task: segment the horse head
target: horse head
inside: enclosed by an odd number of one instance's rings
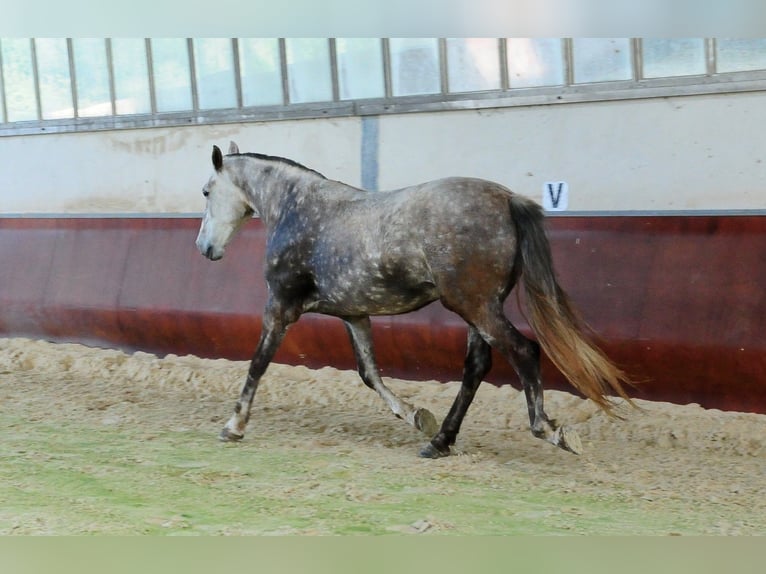
[[[213,146],[212,160],[214,172],[203,188],[203,194],[206,199],[206,207],[196,242],[197,247],[202,254],[211,260],[217,260],[223,257],[226,247],[242,224],[253,215],[254,211],[248,200],[246,192],[237,181],[229,166],[224,161],[223,154],[217,146]],[[231,141],[228,154],[239,154],[239,149],[235,143]]]

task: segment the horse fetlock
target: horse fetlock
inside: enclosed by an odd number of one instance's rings
[[[530,427],[532,434],[537,438],[545,440],[549,442],[553,442],[555,435],[557,431],[557,428],[553,426],[547,420],[542,422],[537,422]]]

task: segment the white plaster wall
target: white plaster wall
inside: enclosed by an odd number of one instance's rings
[[[314,168],[331,178],[360,185],[360,120],[356,118],[164,128],[0,138],[0,213],[185,213],[201,211],[205,208],[201,190],[212,170],[211,159],[212,145],[216,144],[226,153],[230,139],[236,141],[243,152],[253,151],[288,157]]]
[[[380,189],[394,188],[447,175],[469,175],[494,180],[541,201],[545,181],[566,181],[569,185],[569,210],[766,209],[766,93],[751,93],[525,107],[381,117]]]
[[[450,175],[469,175],[497,181],[540,201],[544,181],[567,180],[570,190],[569,210],[766,209],[766,94],[762,93],[735,94],[380,116],[378,162],[380,189],[391,189]],[[225,149],[232,138],[243,150],[285,156],[352,185],[361,185],[362,122],[359,117],[207,126],[198,126],[0,138],[0,213],[190,213],[204,209],[200,189],[210,173],[210,152],[214,143]]]

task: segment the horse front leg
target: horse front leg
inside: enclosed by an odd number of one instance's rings
[[[243,438],[246,426],[249,420],[254,397],[259,383],[285,335],[288,325],[297,320],[297,316],[288,320],[288,315],[275,305],[270,303],[264,313],[262,330],[258,346],[250,364],[246,381],[241,391],[240,396],[235,405],[234,413],[222,430],[219,437],[223,442],[238,441]]]
[[[370,318],[366,317],[345,318],[344,321],[351,340],[357,362],[359,375],[367,386],[375,391],[382,397],[394,414],[425,434],[432,437],[438,431],[438,424],[433,414],[425,408],[417,408],[400,398],[383,383],[375,360],[372,340]]]

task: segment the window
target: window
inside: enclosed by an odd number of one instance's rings
[[[187,40],[179,38],[171,39],[152,39],[151,44],[154,87],[157,111],[162,112],[180,111],[193,109],[191,87],[191,80]]]
[[[145,114],[152,112],[150,93],[146,47],[146,42],[142,39],[116,39],[111,39],[111,45],[115,91],[115,108],[117,114]]]
[[[236,80],[232,44],[230,39],[207,38],[209,39],[194,39],[194,56],[195,72],[198,90],[199,109],[237,108]]]
[[[327,39],[286,39],[287,72],[289,80],[289,102],[294,103],[332,101],[333,97],[330,60],[329,43]]]
[[[382,43],[380,39],[370,38],[362,39],[336,39],[336,47],[338,66],[339,97],[344,100],[385,97]]]
[[[732,72],[758,70],[766,69],[766,39],[719,39],[717,42],[717,72]]]
[[[463,92],[495,90],[501,88],[500,69],[500,63],[497,39],[487,38],[465,38],[455,39],[447,39],[448,85],[450,92]]]
[[[1,43],[2,53],[4,99],[6,108],[7,121],[12,122],[32,120],[38,119],[32,50],[31,39],[3,38]]]
[[[77,115],[81,117],[93,117],[113,114],[111,102],[110,81],[109,74],[110,66],[108,65],[106,43],[105,39],[75,39],[72,41],[76,82],[77,104]]]
[[[642,41],[643,76],[647,78],[694,75],[704,74],[706,70],[705,43],[702,38],[689,38],[685,39],[647,39]]]
[[[630,47],[630,41],[626,38],[599,38],[595,39],[573,39],[574,83],[587,83],[629,80],[633,77],[631,66]]]
[[[238,46],[239,50],[240,74],[243,106],[262,106],[283,104],[282,74],[280,64],[280,56],[279,41],[275,39],[239,39]]]
[[[561,85],[565,84],[563,40],[557,38],[541,39],[520,38],[514,39],[508,38],[506,43],[508,78],[510,87],[526,88]]]
[[[256,121],[289,118],[309,118],[558,103],[760,90],[766,92],[766,39],[706,38],[319,38],[0,38],[0,136],[85,130],[184,125],[195,123]]]
[[[395,39],[391,38],[390,43],[392,92],[394,96],[402,96],[439,93],[441,91],[438,41],[434,38],[417,38]]]
[[[65,39],[40,38],[35,40],[35,44],[40,91],[41,114],[43,119],[67,118],[74,117],[74,110],[72,96],[67,43]]]

